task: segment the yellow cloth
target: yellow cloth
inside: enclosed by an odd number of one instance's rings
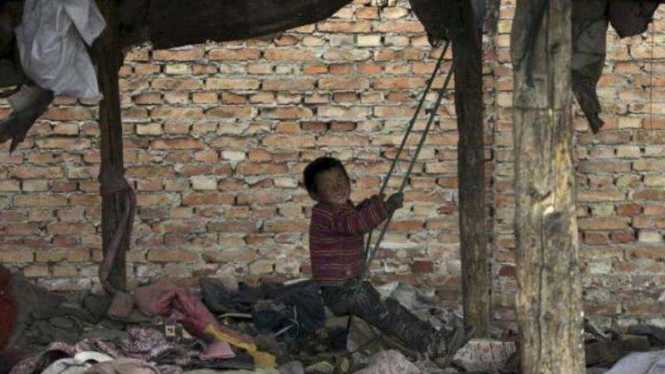
[[[204,333],[211,335],[215,340],[228,343],[233,346],[247,351],[255,360],[258,365],[263,367],[272,368],[276,368],[276,357],[268,353],[259,351],[256,345],[252,343],[248,343],[221,331],[213,324],[209,324],[205,329]]]

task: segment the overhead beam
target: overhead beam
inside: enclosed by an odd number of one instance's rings
[[[514,145],[516,184],[516,211],[515,224],[518,286],[517,313],[521,344],[522,374],[583,374],[585,369],[585,363],[582,336],[582,320],[581,286],[578,264],[578,236],[576,216],[575,178],[572,155],[573,137],[571,102],[572,98],[571,85],[572,30],[571,14],[572,0],[518,0],[511,36],[511,51],[514,69]]]
[[[485,337],[489,335],[491,319],[491,295],[490,256],[488,242],[488,225],[485,186],[484,151],[484,111],[482,66],[483,62],[482,39],[482,24],[477,20],[474,10],[472,0],[456,0],[458,18],[455,23],[458,29],[453,32],[453,52],[457,62],[455,66],[455,99],[459,136],[458,154],[459,206],[459,214],[461,246],[463,304],[464,308],[465,324],[475,327],[477,337]]]

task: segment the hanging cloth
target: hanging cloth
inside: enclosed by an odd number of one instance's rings
[[[89,47],[106,27],[106,23],[95,2],[91,0],[25,0],[22,23],[16,29],[16,35],[22,67],[26,75],[39,86],[52,91],[56,94],[88,99],[101,99],[94,67],[86,49],[86,43]]]

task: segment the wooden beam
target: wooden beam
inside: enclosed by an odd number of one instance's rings
[[[98,5],[107,22],[106,29],[93,46],[93,56],[97,65],[98,79],[103,98],[99,105],[99,123],[101,134],[100,149],[101,153],[100,180],[119,173],[123,174],[124,170],[121,110],[119,84],[119,70],[123,61],[119,40],[117,22],[118,16],[115,2],[111,0],[97,0]],[[102,228],[103,250],[106,259],[114,237],[122,219],[123,213],[129,208],[119,194],[102,194]],[[129,247],[129,241],[126,236],[120,241],[116,256],[108,278],[110,284],[116,290],[122,291],[126,290],[126,283],[125,254]]]
[[[459,211],[461,247],[463,300],[465,324],[475,327],[477,337],[488,337],[490,328],[491,316],[491,293],[490,258],[488,243],[488,228],[485,186],[484,155],[484,116],[482,64],[483,60],[481,23],[477,22],[471,0],[456,0],[459,17],[457,21],[459,32],[454,32],[453,52],[456,59],[455,82],[455,100],[459,134],[458,157],[459,194],[460,204]]]
[[[586,370],[581,330],[583,325],[580,278],[578,264],[578,233],[576,217],[575,178],[572,155],[573,137],[571,102],[571,61],[572,53],[571,0],[518,0],[511,38],[511,51],[514,69],[514,126],[516,189],[516,208],[515,229],[517,244],[517,267],[518,289],[517,310],[521,344],[522,374],[582,374]]]

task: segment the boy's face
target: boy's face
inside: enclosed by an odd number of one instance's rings
[[[312,197],[316,200],[320,202],[336,205],[345,205],[349,201],[351,189],[350,186],[350,182],[342,168],[336,167],[331,169],[321,172],[316,175],[315,180],[317,191]]]

